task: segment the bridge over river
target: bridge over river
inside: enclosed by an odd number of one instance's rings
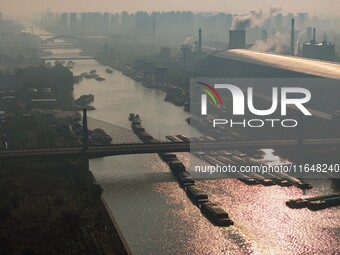
[[[144,143],[136,136],[132,130],[89,117],[87,117],[86,110],[84,110],[83,126],[81,132],[82,137],[78,134],[80,145],[75,147],[53,148],[28,148],[8,150],[0,152],[0,159],[29,158],[39,158],[43,157],[54,158],[84,158],[89,159],[120,155],[133,154],[163,153],[172,152],[194,152],[201,151],[205,152],[222,150],[245,149],[260,149],[271,148],[294,147],[300,146],[309,147],[336,147],[340,146],[340,139],[318,139],[292,140],[262,140],[222,141],[180,142],[172,142],[160,140]],[[108,144],[99,142],[103,139],[94,136],[89,130],[101,129],[105,131],[104,137],[107,133],[113,140]]]

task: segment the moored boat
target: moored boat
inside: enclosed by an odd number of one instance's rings
[[[211,202],[206,202],[208,203],[203,203],[200,208],[203,215],[211,221],[214,225],[219,226],[228,226],[233,225],[233,222],[230,218],[229,220],[229,215],[221,208],[216,204]]]

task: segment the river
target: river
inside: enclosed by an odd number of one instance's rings
[[[193,205],[179,186],[166,165],[154,154],[148,155],[132,155],[101,158],[90,161],[90,169],[104,190],[103,195],[132,253],[137,254],[187,255],[224,254],[339,254],[340,250],[340,208],[334,208],[316,212],[306,209],[294,210],[284,206],[287,200],[303,196],[302,191],[294,187],[280,187],[248,186],[237,180],[223,180],[197,181],[198,185],[208,193],[212,201],[216,202],[228,212],[235,225],[228,228],[215,227],[202,216],[198,208]],[[105,74],[106,67],[93,60],[78,60],[73,70],[75,75],[95,69],[106,81],[101,82],[85,79],[74,87],[75,99],[83,94],[92,94],[96,97],[93,105],[97,110],[89,112],[89,116],[124,127],[129,128],[128,115],[131,112],[140,113],[145,129],[156,137],[164,138],[166,134],[196,134],[184,120],[188,115],[183,109],[163,100],[164,93],[158,90],[148,89],[116,70],[111,74]],[[331,180],[309,180],[315,188],[308,192],[308,196],[332,192]],[[79,49],[53,50],[53,56],[78,56]],[[187,164],[190,158],[187,153],[177,154]]]

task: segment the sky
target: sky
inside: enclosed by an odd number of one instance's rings
[[[237,14],[247,13],[251,10],[256,10],[261,9],[265,10],[271,7],[281,7],[284,12],[307,12],[318,15],[323,14],[340,15],[340,0],[0,0],[0,11],[6,16],[15,16],[23,14],[30,14],[34,12],[43,12],[47,10],[54,12],[69,12],[73,11],[78,12],[88,11],[113,12],[119,12],[126,10],[129,12],[134,12],[139,10],[151,12],[152,11],[168,11],[172,10],[200,12],[213,12],[217,11],[221,12],[226,11]]]

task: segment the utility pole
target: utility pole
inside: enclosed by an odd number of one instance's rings
[[[89,160],[87,156],[88,144],[88,134],[87,117],[87,109],[85,108],[83,108],[83,157],[82,161],[83,163],[83,167],[85,170],[89,170]]]
[[[88,134],[87,117],[87,109],[85,108],[83,108],[83,151],[87,151],[88,149]]]

